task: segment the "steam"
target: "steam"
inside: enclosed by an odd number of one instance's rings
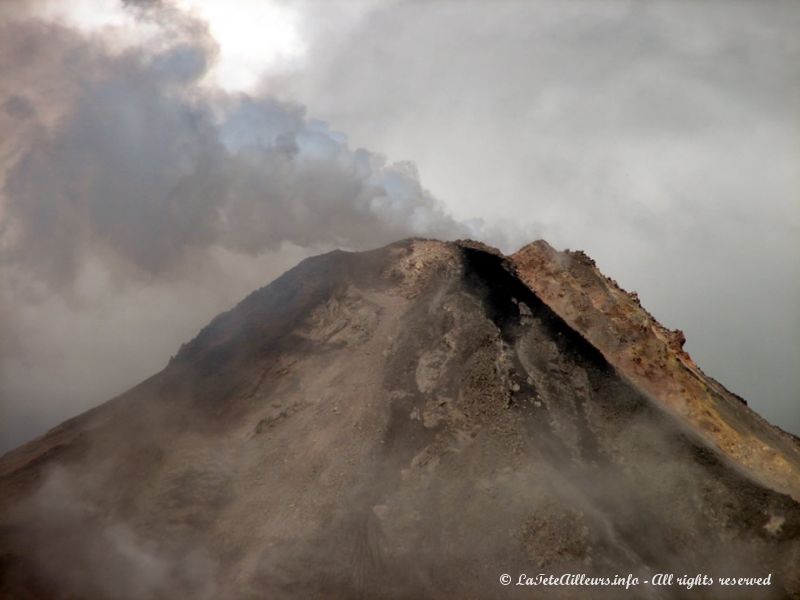
[[[95,500],[107,474],[101,469],[92,474],[56,467],[48,470],[42,484],[26,503],[15,510],[14,517],[27,526],[41,548],[34,558],[38,576],[43,575],[60,590],[64,588],[78,590],[86,596],[131,599],[164,597],[178,592],[187,597],[209,600],[217,594],[215,575],[216,565],[203,546],[170,550],[156,544],[137,533],[133,525],[120,518],[109,518],[106,509]]]
[[[0,100],[0,270],[4,283],[1,294],[0,407],[3,411],[0,450],[6,449],[59,420],[127,387],[157,369],[175,348],[214,315],[300,257],[334,247],[364,249],[413,235],[452,238],[469,235],[474,227],[456,222],[421,184],[414,164],[390,162],[369,150],[349,148],[346,136],[307,115],[305,107],[263,95],[230,94],[202,83],[218,51],[203,24],[163,3],[126,3],[126,10],[142,33],[138,40],[114,38],[108,33],[85,33],[52,21],[3,15],[9,24],[0,40],[0,78],[5,83]],[[144,314],[125,331],[108,322],[140,311],[132,297],[144,294],[169,323],[166,340]],[[110,375],[102,347],[129,342],[123,362],[135,366],[125,374]],[[94,350],[81,342],[89,330],[95,338]],[[158,351],[144,341],[160,337]],[[69,382],[56,391],[51,379]],[[131,346],[130,336],[141,334],[142,340]]]
[[[307,118],[303,107],[263,97],[229,96],[197,86],[213,59],[213,44],[206,38],[173,41],[165,35],[146,48],[134,47],[117,54],[103,39],[81,39],[73,32],[39,24],[27,24],[4,42],[3,55],[20,56],[33,45],[34,51],[22,70],[37,70],[37,76],[62,93],[72,93],[67,106],[38,107],[35,98],[16,93],[3,102],[8,120],[27,121],[28,148],[9,166],[4,187],[4,261],[23,268],[55,287],[72,283],[88,255],[104,256],[140,275],[159,277],[177,270],[189,255],[216,245],[246,253],[256,253],[289,242],[304,246],[324,244],[364,247],[411,234],[451,237],[465,232],[420,185],[415,169],[407,163],[389,164],[384,158],[363,149],[351,150],[344,135],[330,130],[325,123]],[[48,127],[38,113],[61,109],[57,122]],[[18,76],[8,63],[3,78],[12,81]],[[52,52],[53,38],[63,46],[62,51]],[[45,45],[51,52],[45,57],[37,50]]]

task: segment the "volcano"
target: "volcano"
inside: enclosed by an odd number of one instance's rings
[[[540,240],[509,256],[477,242],[411,239],[361,254],[337,251],[306,260],[213,321],[179,350],[162,371],[121,395],[57,427],[0,458],[0,599],[165,599],[690,598],[800,598],[800,440],[763,420],[740,398],[703,373],[683,348],[683,333],[666,329],[581,252],[559,252]]]

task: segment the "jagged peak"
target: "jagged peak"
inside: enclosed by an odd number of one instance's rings
[[[594,345],[616,369],[662,406],[700,434],[727,457],[759,480],[800,500],[800,447],[791,436],[772,426],[746,407],[745,401],[705,374],[684,349],[686,338],[683,330],[666,328],[642,305],[637,292],[624,290],[616,281],[602,273],[592,258],[582,251],[557,251],[542,239],[523,247],[511,257],[519,276],[549,306]]]

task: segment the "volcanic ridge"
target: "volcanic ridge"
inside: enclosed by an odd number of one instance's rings
[[[664,327],[581,252],[560,252],[539,240],[508,256],[479,242],[409,239],[366,253],[336,251],[306,260],[215,319],[179,350],[162,371],[121,395],[0,457],[0,599],[193,599],[654,598],[800,598],[800,441],[754,414],[745,401],[702,372],[683,348],[684,334]],[[769,587],[695,587],[638,585],[635,589],[502,586],[498,577],[566,573],[603,577],[632,574],[644,582],[658,573],[771,578]]]

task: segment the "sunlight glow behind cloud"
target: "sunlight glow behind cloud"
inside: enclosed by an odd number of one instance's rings
[[[176,0],[178,8],[193,12],[209,25],[210,33],[220,47],[219,61],[211,75],[213,82],[230,91],[252,89],[267,70],[280,70],[282,66],[302,58],[306,48],[300,36],[298,12],[270,2],[251,0],[239,0],[233,3],[210,0]]]
[[[280,72],[297,64],[303,57],[307,49],[301,35],[300,11],[265,0],[233,0],[226,2],[214,0],[174,0],[173,6],[197,17],[208,25],[210,34],[219,46],[217,62],[210,71],[205,83],[218,86],[228,91],[252,91],[265,74]],[[120,46],[142,43],[152,32],[152,24],[137,22],[135,16],[118,0],[76,0],[66,3],[55,0],[48,0],[36,11],[43,19],[62,22],[88,33],[97,32],[109,33]]]

